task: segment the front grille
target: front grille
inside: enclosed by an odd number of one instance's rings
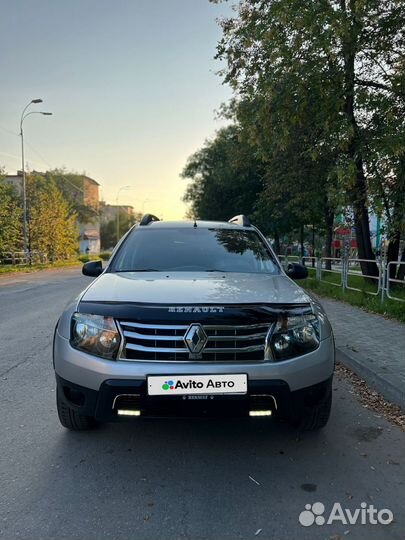
[[[124,340],[121,357],[128,360],[157,361],[174,361],[185,362],[190,361],[189,352],[184,341],[184,336],[189,326],[188,324],[147,324],[125,321],[119,321]],[[257,324],[247,325],[202,325],[208,337],[208,341],[198,360],[207,362],[238,361],[264,361],[265,339],[270,327],[271,322]]]

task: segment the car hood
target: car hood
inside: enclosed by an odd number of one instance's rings
[[[173,305],[192,304],[212,304],[216,305],[227,304],[311,304],[311,299],[304,291],[285,275],[281,275],[234,273],[195,273],[177,272],[173,273],[163,272],[127,272],[125,273],[104,273],[92,283],[82,296],[81,301],[90,302],[126,302]]]

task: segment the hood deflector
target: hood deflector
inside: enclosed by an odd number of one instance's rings
[[[268,322],[276,321],[279,316],[295,316],[314,313],[310,303],[296,304],[261,304],[257,305],[237,304],[218,305],[214,304],[186,304],[178,305],[160,304],[109,302],[91,302],[81,301],[78,306],[78,312],[89,313],[97,315],[111,316],[117,319],[148,323],[164,323],[169,324],[173,322],[184,323],[199,322],[203,324],[221,324],[225,325]]]

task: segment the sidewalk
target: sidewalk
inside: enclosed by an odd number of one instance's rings
[[[389,401],[397,404],[405,411],[405,325],[398,322],[386,319],[379,315],[372,314],[350,305],[323,297],[319,298],[326,311],[331,322],[335,336],[337,352],[337,359],[357,374]]]

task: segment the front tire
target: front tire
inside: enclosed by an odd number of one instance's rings
[[[68,405],[61,395],[59,388],[57,388],[56,396],[57,408],[59,419],[62,426],[70,430],[75,431],[83,431],[92,429],[96,426],[96,422],[94,418],[89,416],[83,415],[79,413]]]
[[[321,403],[314,407],[309,408],[305,413],[301,421],[300,428],[304,431],[316,431],[321,429],[325,427],[329,420],[331,410],[332,400],[332,392],[330,392]]]
[[[332,389],[330,385],[321,400],[315,404],[307,405],[303,407],[302,405],[295,407],[291,412],[288,419],[290,424],[298,428],[302,431],[316,431],[325,427],[328,423],[331,411],[332,401]]]

